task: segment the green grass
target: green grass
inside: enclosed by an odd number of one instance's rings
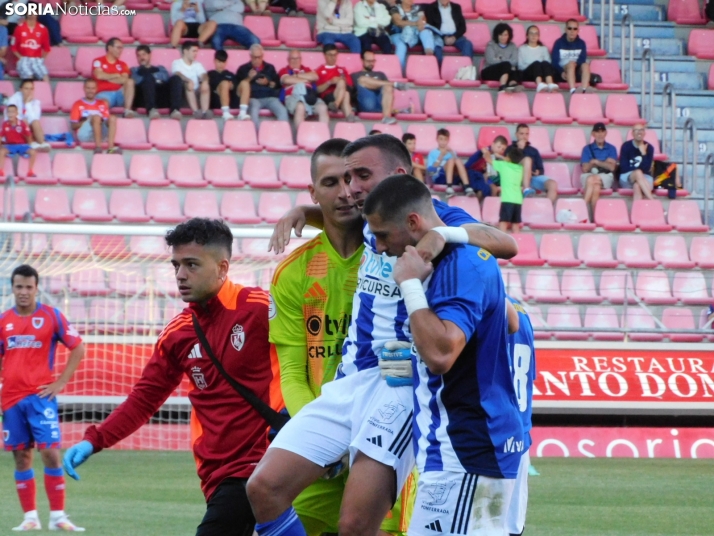
[[[550,459],[535,459],[535,464],[542,476],[530,478],[530,499],[526,535],[531,536],[607,536],[714,535],[714,460]],[[108,451],[92,458],[80,468],[81,482],[67,481],[68,494],[67,509],[75,522],[85,527],[91,536],[192,536],[205,508],[191,453]],[[5,453],[0,459],[0,536],[14,534],[9,529],[19,523],[21,516],[12,478],[13,464],[11,454]],[[38,503],[42,521],[46,527],[48,511],[42,483],[41,464],[36,460]]]

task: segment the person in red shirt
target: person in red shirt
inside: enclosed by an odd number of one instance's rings
[[[416,178],[423,182],[426,169],[426,166],[424,158],[422,154],[416,152],[416,138],[414,134],[406,133],[402,137],[402,141],[405,145],[411,156],[412,160],[412,175]]]
[[[302,65],[300,50],[290,49],[288,57],[288,65],[282,68],[278,73],[282,87],[280,97],[286,108],[293,117],[293,121],[296,131],[306,116],[317,115],[320,122],[329,123],[329,116],[326,104],[322,99],[316,98],[315,85],[318,79],[318,75],[308,67]]]
[[[116,130],[116,117],[110,114],[108,102],[97,98],[97,82],[91,78],[84,82],[85,97],[75,102],[72,107],[70,114],[70,125],[76,136],[80,142],[89,143],[93,141],[95,145],[94,154],[102,153],[102,141],[105,136],[108,142],[108,153],[121,154],[122,150],[114,145]]]
[[[317,91],[320,98],[327,104],[330,111],[335,112],[342,111],[349,122],[355,122],[357,118],[353,110],[350,99],[351,79],[349,72],[343,67],[337,65],[338,57],[338,52],[335,44],[327,44],[323,46],[323,52],[325,59],[325,64],[317,68],[316,72],[318,76],[317,83]]]
[[[223,535],[252,536],[255,521],[245,490],[247,480],[267,449],[269,431],[265,420],[228,382],[213,364],[194,329],[193,320],[195,316],[216,356],[230,376],[276,410],[283,406],[279,382],[277,355],[268,340],[269,316],[274,313],[268,293],[262,289],[242,287],[227,280],[233,240],[232,231],[221,221],[194,217],[166,234],[166,243],[171,249],[171,261],[176,271],[176,280],[181,299],[189,305],[167,325],[159,336],[152,357],[126,400],[101,425],[88,427],[83,441],[68,450],[64,458],[64,468],[71,477],[78,479],[75,469],[91,455],[111,446],[130,435],[149,420],[179,385],[185,373],[192,385],[188,395],[192,408],[191,422],[193,450],[202,489],[207,501],[207,510],[196,536]]]
[[[7,120],[3,122],[0,130],[3,145],[0,148],[0,162],[4,162],[6,156],[18,155],[24,157],[29,157],[27,177],[35,177],[34,167],[36,156],[36,150],[31,147],[32,135],[30,128],[26,123],[18,118],[18,109],[16,105],[12,104],[6,107]],[[4,175],[4,170],[0,169],[0,177]]]
[[[97,98],[107,101],[110,108],[125,107],[124,116],[128,118],[136,117],[136,113],[132,109],[135,92],[135,83],[131,76],[129,66],[120,59],[124,46],[120,38],[110,38],[105,45],[106,55],[94,59],[92,63],[92,77],[97,83]]]
[[[16,27],[13,36],[12,51],[18,59],[16,68],[21,79],[36,79],[49,82],[49,76],[48,71],[44,63],[44,59],[50,50],[50,40],[49,33],[46,27],[37,21],[37,15],[28,13],[24,22]]]
[[[16,489],[25,515],[24,520],[14,531],[40,530],[41,526],[37,512],[32,448],[37,444],[44,466],[44,482],[50,505],[49,530],[85,531],[70,522],[64,512],[65,484],[59,451],[61,436],[58,419],[58,406],[56,397],[70,380],[85,353],[84,346],[76,330],[72,328],[59,310],[37,302],[39,275],[30,265],[20,265],[12,271],[11,282],[16,306],[0,314],[0,357],[2,361],[3,388],[0,394],[0,402],[3,413],[3,428],[4,448],[14,454]],[[62,342],[70,351],[66,367],[59,378],[55,379],[54,367],[57,342]]]

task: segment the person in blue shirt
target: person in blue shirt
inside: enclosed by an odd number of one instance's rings
[[[590,66],[587,62],[587,51],[585,42],[579,36],[579,22],[573,19],[566,21],[565,33],[558,39],[554,42],[552,53],[552,63],[561,80],[567,81],[572,95],[576,90],[576,83],[580,81],[582,90],[584,92],[590,91]]]
[[[460,181],[455,184],[461,184],[465,185],[465,192],[467,196],[471,197],[475,195],[473,188],[469,186],[468,176],[464,164],[458,157],[456,153],[449,145],[450,133],[447,129],[442,128],[437,131],[437,147],[428,153],[426,165],[427,171],[427,176],[430,177],[433,184],[445,184],[446,188],[445,193],[447,198],[452,197],[455,193],[453,188],[454,182],[454,169],[457,173]]]
[[[584,199],[591,209],[591,217],[594,213],[596,204],[599,198],[601,189],[611,189],[614,179],[614,172],[617,167],[617,149],[606,141],[607,131],[604,123],[600,122],[593,125],[592,134],[594,141],[584,147],[581,156],[581,187],[584,193]]]
[[[625,142],[622,146],[620,152],[620,171],[619,184],[621,188],[633,188],[633,200],[639,200],[643,198],[654,199],[653,190],[653,178],[651,174],[654,158],[654,147],[645,141],[645,124],[635,124],[632,130],[633,139]]]

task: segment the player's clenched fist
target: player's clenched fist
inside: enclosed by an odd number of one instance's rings
[[[394,273],[394,279],[397,284],[401,285],[402,282],[412,279],[418,279],[423,282],[433,271],[433,265],[429,262],[425,262],[415,247],[411,246],[407,246],[405,251],[395,264]]]
[[[76,480],[80,480],[79,476],[74,469],[83,463],[93,454],[94,450],[92,444],[88,441],[84,440],[68,449],[65,454],[63,460],[63,467],[69,476]]]

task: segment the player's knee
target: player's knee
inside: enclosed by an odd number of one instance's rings
[[[263,506],[273,503],[278,498],[283,487],[280,483],[271,478],[267,472],[259,467],[248,480],[246,488],[247,495],[251,504],[255,510],[259,510]]]
[[[362,536],[369,533],[369,527],[366,523],[366,519],[364,515],[361,515],[357,512],[352,512],[343,510],[341,513],[339,523],[339,532],[340,536]]]

